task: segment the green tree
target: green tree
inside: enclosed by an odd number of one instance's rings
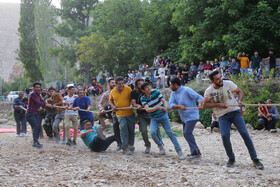
[[[279,48],[279,25],[277,20],[279,20],[279,1],[274,0],[264,1],[227,0],[227,1],[212,0],[208,1],[201,0],[195,1],[189,1],[179,0],[173,4],[176,8],[172,18],[172,24],[175,25],[180,33],[180,38],[179,45],[182,50],[182,58],[185,60],[192,61],[212,59],[226,55],[236,56],[239,50],[245,51],[251,54],[254,50],[258,50],[264,53],[270,47],[275,48],[273,49]]]
[[[44,81],[44,86],[47,83],[55,81],[56,73],[56,66],[54,58],[53,59],[49,53],[49,48],[53,48],[54,46],[54,42],[52,39],[54,34],[52,29],[54,8],[53,8],[51,4],[51,0],[39,0],[41,1],[36,1],[35,6],[34,12],[35,18],[35,28],[36,34],[38,41],[37,45],[37,49],[39,56],[40,63],[39,67],[43,75]]]
[[[32,82],[42,80],[42,74],[39,68],[39,64],[38,55],[36,47],[37,40],[35,32],[34,18],[34,14],[35,0],[22,0],[21,2],[20,9],[20,13],[19,30],[18,28],[20,39],[18,55],[18,59],[23,63],[23,67],[25,68],[25,72]]]
[[[76,57],[75,53],[74,44],[79,42],[79,38],[90,34],[88,31],[90,20],[90,14],[95,8],[97,4],[98,0],[74,0],[76,1],[70,0],[61,0],[61,9],[57,9],[58,15],[62,20],[58,22],[55,30],[58,35],[67,39],[67,41],[63,42],[58,48],[60,52],[60,59],[64,64],[70,63],[73,67],[76,62]],[[81,69],[80,73],[86,75],[86,82],[89,83],[90,73],[90,66],[89,62],[84,63],[86,64],[81,64],[80,69]]]

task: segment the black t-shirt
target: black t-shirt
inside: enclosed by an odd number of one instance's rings
[[[177,72],[175,73],[178,74],[178,73],[182,74],[182,69],[179,65],[178,67],[176,67]]]
[[[140,100],[140,98],[145,94],[143,92],[139,93],[137,90],[133,90],[131,93],[131,99],[135,99],[136,100],[136,104],[140,104],[142,107],[142,104]],[[144,115],[148,113],[144,110],[137,110],[137,113],[141,115]]]
[[[30,93],[30,89],[28,88],[25,90],[26,94],[29,94]]]
[[[169,66],[170,70],[170,75],[175,75],[176,66],[173,64],[172,64]]]
[[[269,64],[270,62],[270,69],[277,67],[276,66],[276,56],[273,54],[272,54],[268,57],[270,57]]]
[[[183,74],[183,70],[184,72],[188,72],[190,70],[187,68],[183,68],[182,71],[182,75],[184,76],[188,76],[188,74]]]

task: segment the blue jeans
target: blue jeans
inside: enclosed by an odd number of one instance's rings
[[[265,117],[264,119],[263,117],[259,119],[258,122],[258,123],[262,125],[265,130],[268,130],[275,129],[275,126],[278,121],[278,119],[274,117],[273,116],[271,121],[268,121]]]
[[[191,155],[195,155],[200,154],[200,152],[196,143],[193,133],[194,128],[198,120],[193,120],[191,121],[186,121],[184,124],[184,133],[183,131],[184,136],[188,143],[190,148],[191,154]]]
[[[84,122],[85,120],[89,120],[94,127],[94,119],[92,118],[89,119],[80,119],[80,130],[84,130]]]
[[[161,140],[159,139],[158,134],[158,128],[160,123],[171,140],[174,146],[176,151],[182,150],[181,149],[181,148],[176,137],[173,132],[171,128],[171,126],[169,118],[167,112],[166,112],[157,117],[152,117],[150,127],[151,135],[155,143],[159,146],[163,146],[163,144]]]
[[[248,150],[250,155],[251,159],[257,159],[257,155],[251,138],[247,130],[243,117],[241,115],[241,110],[237,110],[232,112],[227,113],[219,118],[218,120],[219,122],[219,126],[221,134],[224,147],[226,151],[228,157],[231,159],[235,158],[234,154],[232,150],[232,146],[230,140],[230,128],[232,123],[235,125],[238,131],[243,139]]]
[[[240,69],[240,73],[242,73],[247,74],[248,72],[248,70],[246,69]]]
[[[31,126],[32,128],[33,135],[33,139],[34,143],[37,142],[38,142],[39,135],[41,130],[41,127],[39,122],[38,115],[33,113],[27,113],[26,115],[26,119]]]
[[[123,149],[127,147],[128,145],[132,146],[134,145],[135,131],[135,116],[134,114],[130,116],[122,117],[123,116],[118,117],[118,119],[120,126],[120,135],[122,144],[121,147]]]
[[[118,119],[115,113],[113,113],[112,116],[113,121],[113,125],[114,135],[115,135],[118,146],[121,146],[121,143],[120,130]]]

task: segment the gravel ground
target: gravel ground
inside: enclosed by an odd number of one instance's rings
[[[265,167],[265,170],[258,170],[252,166],[252,162],[243,141],[237,131],[232,131],[231,139],[236,157],[236,162],[233,168],[229,168],[225,167],[227,159],[221,140],[220,134],[216,132],[212,134],[204,129],[195,129],[194,133],[202,154],[202,158],[195,161],[179,160],[172,144],[168,138],[163,139],[167,153],[164,157],[158,154],[158,148],[152,140],[152,152],[148,155],[144,153],[145,148],[142,140],[137,137],[135,143],[136,150],[132,156],[126,156],[119,152],[114,152],[117,143],[113,143],[106,152],[98,153],[93,153],[85,146],[79,137],[77,147],[71,147],[43,139],[39,141],[45,146],[41,149],[31,148],[32,140],[32,136],[30,131],[27,137],[17,137],[12,133],[0,133],[0,186],[280,186],[280,154],[279,133],[272,134],[268,132],[249,130],[257,151],[258,155]],[[178,137],[179,142],[185,155],[189,154],[189,148],[186,141],[183,137]]]

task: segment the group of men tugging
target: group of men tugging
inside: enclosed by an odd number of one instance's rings
[[[230,140],[230,127],[233,122],[244,141],[254,165],[259,169],[265,168],[258,158],[252,141],[248,132],[243,118],[241,112],[243,93],[232,81],[222,79],[218,71],[213,71],[209,77],[212,83],[206,90],[203,97],[190,88],[182,86],[179,77],[172,77],[170,87],[172,91],[168,104],[163,95],[157,90],[152,90],[150,84],[141,79],[137,79],[135,83],[135,91],[126,85],[122,77],[108,80],[108,89],[103,95],[99,104],[100,114],[98,115],[101,125],[94,126],[93,114],[90,110],[90,99],[84,95],[84,91],[78,89],[78,95],[75,95],[75,90],[74,86],[68,87],[68,95],[63,98],[52,89],[49,89],[51,97],[45,101],[40,95],[41,86],[40,83],[34,83],[33,87],[34,89],[29,98],[26,118],[33,130],[33,146],[39,148],[43,146],[37,141],[41,130],[38,115],[38,111],[40,107],[45,107],[49,110],[56,109],[56,113],[54,119],[53,126],[48,125],[48,119],[52,119],[49,115],[54,115],[50,111],[47,115],[44,126],[46,132],[49,137],[56,136],[55,140],[59,143],[59,122],[65,118],[65,130],[68,145],[76,145],[76,141],[78,130],[78,113],[80,118],[80,136],[88,148],[95,152],[105,151],[115,140],[117,143],[117,151],[122,150],[124,154],[130,155],[134,153],[135,124],[136,120],[134,110],[137,109],[137,117],[140,131],[146,147],[145,153],[149,154],[151,150],[151,143],[148,137],[148,130],[147,126],[150,125],[151,137],[158,146],[160,154],[166,154],[160,133],[160,126],[162,126],[173,144],[180,160],[185,158],[177,139],[172,130],[167,110],[178,110],[181,119],[183,123],[183,134],[190,147],[190,154],[187,155],[189,160],[197,159],[201,157],[201,153],[196,143],[193,133],[194,128],[199,119],[199,110],[206,108],[213,108],[215,114],[218,118],[223,144],[229,159],[226,166],[230,167],[235,163],[235,158]],[[112,109],[114,135],[108,138],[103,134],[103,130],[107,127],[102,117],[107,116],[106,109]],[[74,128],[74,136],[72,142],[69,131],[71,121]],[[238,103],[234,97],[235,92],[238,96]],[[199,109],[187,109],[190,107],[196,107]]]

